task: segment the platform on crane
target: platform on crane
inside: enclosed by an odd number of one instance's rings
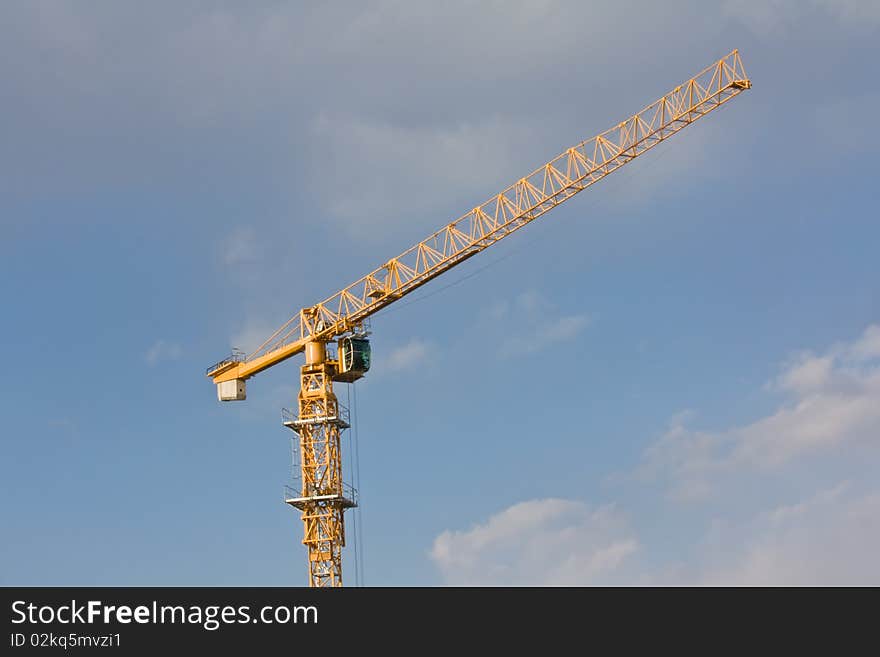
[[[289,485],[284,487],[284,502],[287,504],[300,510],[304,510],[307,505],[312,502],[327,502],[337,501],[342,508],[354,508],[358,506],[358,495],[356,490],[350,486],[346,484],[343,490],[343,494],[328,494],[304,496]]]

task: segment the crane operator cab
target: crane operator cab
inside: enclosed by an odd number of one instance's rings
[[[370,368],[371,360],[371,349],[369,340],[364,337],[349,336],[338,340],[338,363],[337,374],[332,378],[336,381],[351,383],[363,377]]]

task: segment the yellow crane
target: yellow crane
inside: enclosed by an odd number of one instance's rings
[[[354,382],[370,369],[370,350],[365,321],[373,314],[516,231],[751,87],[736,49],[639,112],[593,138],[577,144],[422,241],[321,302],[302,309],[249,355],[237,351],[209,368],[206,373],[217,386],[219,401],[234,401],[246,399],[246,380],[258,373],[304,351],[306,363],[301,367],[298,412],[284,415],[284,424],[297,432],[299,439],[301,489],[287,494],[285,501],[302,512],[304,527],[303,544],[307,547],[309,586],[342,586],[342,549],[345,544],[344,511],[357,505],[355,490],[343,482],[340,435],[349,425],[347,415],[334,393],[333,382]],[[336,354],[326,347],[336,341]]]

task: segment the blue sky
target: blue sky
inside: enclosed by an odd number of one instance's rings
[[[346,579],[370,585],[664,583],[880,583],[880,453],[880,274],[874,85],[880,12],[870,0],[751,2],[569,3],[565,2],[263,4],[9,2],[0,9],[7,35],[0,44],[0,204],[4,358],[0,585],[305,585],[301,521],[280,499],[289,464],[289,431],[280,424],[280,407],[295,405],[297,361],[283,364],[250,380],[245,404],[220,404],[203,369],[235,347],[252,348],[301,307],[322,299],[581,139],[589,138],[638,110],[733,48],[739,48],[755,88],[525,229],[373,318],[374,370],[357,384],[363,571],[346,549]]]

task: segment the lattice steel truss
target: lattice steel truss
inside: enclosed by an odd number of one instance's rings
[[[285,502],[301,510],[304,529],[303,544],[307,547],[309,584],[313,587],[342,587],[342,549],[345,545],[344,510],[356,506],[354,494],[347,491],[342,477],[341,432],[349,426],[334,392],[332,378],[336,370],[334,361],[306,364],[301,369],[301,387],[298,399],[298,416],[285,419],[284,423],[299,434],[300,473],[301,489],[297,497],[286,497]]]

